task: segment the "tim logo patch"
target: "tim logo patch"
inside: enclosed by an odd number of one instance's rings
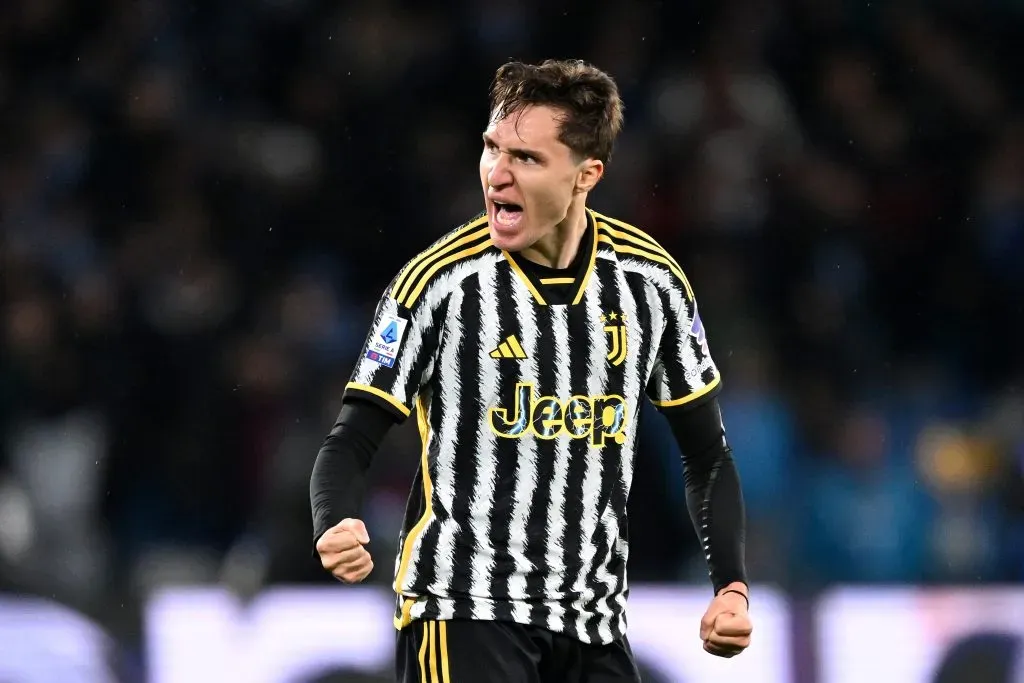
[[[695,306],[693,319],[688,333],[696,339],[702,351],[706,355],[710,354],[706,337],[706,332],[698,310]]]
[[[369,341],[365,357],[370,360],[387,367],[393,367],[397,358],[406,327],[407,321],[400,318],[384,317],[374,331]]]

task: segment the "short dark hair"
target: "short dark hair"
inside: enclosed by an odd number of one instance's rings
[[[547,60],[537,66],[516,61],[503,64],[495,74],[490,91],[491,113],[499,120],[520,112],[530,106],[548,106],[564,112],[558,139],[572,150],[578,158],[594,158],[606,162],[610,160],[615,141],[623,125],[623,106],[616,83],[608,74],[595,67],[580,60]]]

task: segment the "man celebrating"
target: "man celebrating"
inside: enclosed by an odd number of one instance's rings
[[[707,560],[715,595],[699,627],[705,651],[729,657],[748,647],[751,630],[744,560],[744,512],[739,480],[726,439],[716,395],[720,385],[692,289],[676,260],[638,228],[588,209],[586,198],[602,177],[622,124],[622,105],[614,80],[598,69],[577,61],[547,61],[540,65],[508,63],[497,71],[491,90],[491,118],[483,137],[480,173],[486,209],[482,215],[451,232],[411,260],[384,292],[364,349],[347,387],[340,416],[318,455],[310,484],[316,543],[324,567],[345,583],[362,581],[372,569],[367,533],[358,512],[370,459],[390,427],[415,412],[424,447],[402,531],[395,573],[398,681],[410,683],[639,681],[625,632],[627,540],[626,512],[634,462],[640,401],[648,399],[667,416],[684,457],[688,508]]]

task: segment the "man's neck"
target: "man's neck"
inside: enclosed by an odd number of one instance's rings
[[[588,222],[584,203],[574,201],[569,210],[565,219],[555,226],[553,230],[529,247],[522,250],[521,255],[532,262],[554,269],[564,269],[569,267],[577,256]]]

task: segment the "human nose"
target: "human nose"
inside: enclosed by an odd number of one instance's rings
[[[512,184],[513,180],[507,155],[503,154],[497,154],[494,159],[488,172],[487,178],[490,186],[497,188],[506,186]]]

